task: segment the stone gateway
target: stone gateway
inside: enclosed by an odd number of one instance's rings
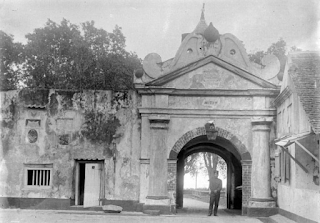
[[[135,85],[142,102],[139,111],[141,115],[141,145],[140,202],[144,203],[144,208],[168,208],[168,212],[175,208],[182,208],[183,204],[184,159],[195,152],[212,152],[222,157],[226,162],[228,167],[227,188],[227,208],[242,208],[242,213],[254,216],[269,215],[275,213],[275,202],[270,191],[271,180],[270,165],[270,151],[275,150],[272,141],[275,136],[275,124],[276,110],[272,102],[279,93],[279,89],[275,84],[262,78],[263,70],[257,68],[248,61],[248,57],[242,44],[237,38],[230,34],[219,35],[218,31],[211,25],[207,26],[203,11],[200,20],[194,31],[183,35],[181,45],[174,58],[162,62],[160,56],[154,53],[147,55],[143,62],[144,75],[135,76]],[[242,185],[242,191],[235,189]],[[174,199],[171,194],[176,194]]]

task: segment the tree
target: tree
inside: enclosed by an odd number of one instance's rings
[[[276,42],[271,44],[271,45],[267,50],[266,54],[273,54],[279,58],[280,58],[286,54],[287,47],[286,46],[286,42],[281,38]]]
[[[271,46],[267,49],[266,53],[265,51],[258,51],[254,53],[250,54],[248,54],[249,58],[249,60],[258,64],[262,65],[262,63],[261,61],[264,56],[268,54],[273,54],[279,58],[280,61],[284,56],[285,56],[287,48],[286,46],[286,42],[281,38],[276,42],[271,44]]]
[[[221,157],[216,154],[208,152],[200,152],[198,153],[194,153],[188,156],[185,160],[185,174],[189,173],[193,176],[195,176],[197,172],[204,171],[209,177],[213,177],[214,173],[214,172],[218,170],[221,174],[219,174],[225,178],[227,173],[226,174],[227,167],[225,162]]]
[[[141,62],[135,53],[125,51],[125,39],[120,27],[116,26],[112,33],[96,28],[93,21],[82,23],[80,27],[71,23],[64,18],[60,24],[48,20],[44,28],[35,29],[33,33],[26,35],[28,42],[25,47],[25,56],[26,60],[24,64],[25,71],[24,82],[29,87],[57,88],[70,89],[109,89],[114,90],[129,89],[133,87],[132,77],[134,70],[141,66]]]
[[[221,157],[216,154],[207,152],[203,153],[202,154],[205,165],[209,178],[212,178],[214,175],[215,171],[219,170],[219,171],[224,178],[226,177],[226,171],[227,167],[225,162]]]
[[[278,57],[282,67],[280,68],[283,69],[284,67],[284,62],[286,59],[287,45],[285,41],[281,38],[276,42],[271,44],[270,48],[269,46],[266,52],[264,51],[258,51],[254,53],[250,54],[248,54],[249,58],[249,60],[258,64],[262,65],[262,63],[261,61],[264,56],[268,54],[272,54]],[[300,51],[302,50],[296,47],[297,46],[293,46],[290,48],[290,52],[296,51]]]
[[[263,51],[257,51],[257,52],[252,54],[248,54],[249,58],[249,60],[255,63],[262,65],[261,63],[261,59],[267,54]]]
[[[197,172],[200,172],[198,171],[203,169],[203,168],[201,160],[201,157],[199,153],[194,153],[190,155],[185,159],[185,169],[184,167],[185,174],[190,173],[190,175],[195,176]]]
[[[19,68],[19,64],[21,63],[22,59],[22,51],[23,47],[22,44],[13,42],[13,36],[6,33],[0,30],[0,90],[9,90],[16,89],[20,80],[21,72]]]
[[[295,46],[292,46],[290,50],[290,52],[294,52],[303,51]]]

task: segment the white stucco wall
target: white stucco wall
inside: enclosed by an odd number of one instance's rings
[[[278,204],[280,208],[284,210],[295,214],[308,219],[318,222],[320,222],[320,191],[294,188],[289,185],[279,184],[278,187]]]

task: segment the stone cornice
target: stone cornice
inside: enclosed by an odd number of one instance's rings
[[[252,160],[241,160],[241,164],[244,166],[245,165],[251,166],[252,164]]]
[[[139,88],[136,88],[139,94],[146,95],[163,94],[180,96],[271,96],[275,97],[280,94],[280,90],[278,89],[272,89],[268,88],[262,89],[228,89],[179,89],[173,88],[153,87],[143,87]]]
[[[178,159],[167,159],[168,164],[176,164]]]
[[[286,99],[290,97],[292,93],[292,91],[288,85],[276,98],[273,103],[276,105],[274,106],[278,106],[283,103]]]
[[[241,116],[245,117],[256,116],[275,116],[276,114],[276,109],[256,110],[219,110],[197,109],[184,109],[162,108],[141,108],[141,107],[137,109],[139,109],[139,113],[141,113],[141,115],[147,115],[145,116],[154,115],[181,115],[185,116],[187,115],[208,116]]]
[[[251,119],[251,123],[254,125],[268,125],[272,123],[273,122],[273,118],[271,117],[256,117]]]
[[[151,115],[153,116],[149,116],[150,128],[153,129],[168,129],[168,125],[170,121],[170,116],[166,115]]]
[[[141,158],[140,160],[140,164],[150,164],[150,159],[148,158]]]
[[[252,129],[252,131],[265,131],[269,132],[271,129],[270,130],[270,125],[271,125],[273,121],[273,117],[255,117],[251,119]]]

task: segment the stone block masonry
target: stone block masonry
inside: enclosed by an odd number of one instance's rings
[[[174,191],[175,193],[176,187],[176,177],[177,167],[176,160],[168,160],[168,191],[171,192],[169,191]]]
[[[250,161],[242,161],[242,215],[246,215],[247,213],[248,202],[251,196],[251,168],[252,162]]]

